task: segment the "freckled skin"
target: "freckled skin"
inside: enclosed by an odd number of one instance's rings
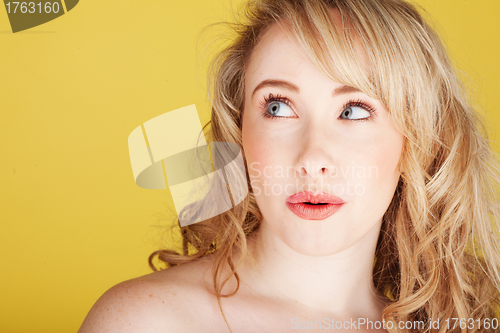
[[[275,24],[261,40],[252,54],[245,78],[245,105],[242,130],[243,146],[256,199],[264,217],[263,223],[278,237],[291,248],[300,253],[311,255],[326,255],[340,252],[354,244],[371,231],[380,229],[382,217],[392,198],[400,175],[398,166],[403,144],[403,137],[394,126],[389,113],[381,103],[361,92],[332,96],[332,90],[343,85],[330,79],[317,69],[307,56],[283,29]],[[341,197],[346,203],[338,212],[324,220],[313,221],[301,219],[286,207],[286,197],[305,189],[323,191]],[[293,118],[269,119],[261,115],[267,110],[260,105],[269,94],[284,96],[290,101],[290,107],[283,103],[279,104],[282,114],[292,114]],[[344,105],[351,100],[360,101],[371,106],[376,112],[368,113],[361,108],[352,108],[357,116],[369,116],[368,120],[358,121],[340,118]],[[259,83],[266,79],[283,80],[300,87],[299,93],[280,87],[266,87],[257,91],[252,98],[252,92]],[[286,171],[278,177],[270,176],[280,169]]]

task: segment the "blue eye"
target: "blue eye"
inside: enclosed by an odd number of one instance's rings
[[[348,119],[352,120],[365,119],[370,117],[371,113],[365,109],[361,107],[355,106],[348,106],[343,109],[341,116],[341,119]]]
[[[346,103],[342,108],[342,112],[339,118],[341,119],[348,120],[359,121],[368,120],[372,115],[375,111],[375,109],[369,105],[365,103],[360,100],[355,101],[351,100]]]
[[[296,116],[295,112],[292,110],[290,101],[286,97],[282,97],[279,95],[275,96],[272,94],[267,95],[269,96],[264,97],[264,100],[261,104],[262,110],[262,115],[267,118],[295,118]]]
[[[275,101],[275,102],[270,103],[267,109],[267,111],[271,116],[284,117],[289,117],[293,116],[294,113],[288,105],[282,102]]]

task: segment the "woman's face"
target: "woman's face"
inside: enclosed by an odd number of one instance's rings
[[[307,56],[284,30],[275,24],[262,38],[252,53],[245,76],[245,99],[242,128],[243,146],[252,188],[258,205],[263,215],[262,227],[268,228],[287,245],[298,252],[309,255],[326,255],[339,252],[351,246],[370,232],[378,233],[383,215],[391,201],[400,175],[398,167],[403,145],[403,136],[395,127],[388,112],[380,102],[355,89],[331,80],[316,68]],[[335,197],[307,197],[311,194],[323,193]],[[318,203],[324,204],[302,203],[306,201]]]

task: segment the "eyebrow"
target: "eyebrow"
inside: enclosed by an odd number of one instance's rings
[[[286,89],[292,91],[296,93],[300,93],[299,87],[287,81],[279,80],[268,79],[263,81],[257,85],[252,94],[252,98],[258,90],[262,89],[266,87],[276,87]],[[335,97],[336,95],[340,95],[358,92],[362,92],[355,87],[342,85],[342,86],[335,88],[332,93],[332,97]]]

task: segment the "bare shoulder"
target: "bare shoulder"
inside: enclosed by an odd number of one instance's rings
[[[207,325],[213,316],[211,314],[215,308],[213,302],[213,297],[206,287],[206,276],[210,274],[208,261],[199,261],[172,267],[164,270],[119,283],[108,290],[98,299],[87,315],[78,333],[112,332],[179,332],[206,331]]]

